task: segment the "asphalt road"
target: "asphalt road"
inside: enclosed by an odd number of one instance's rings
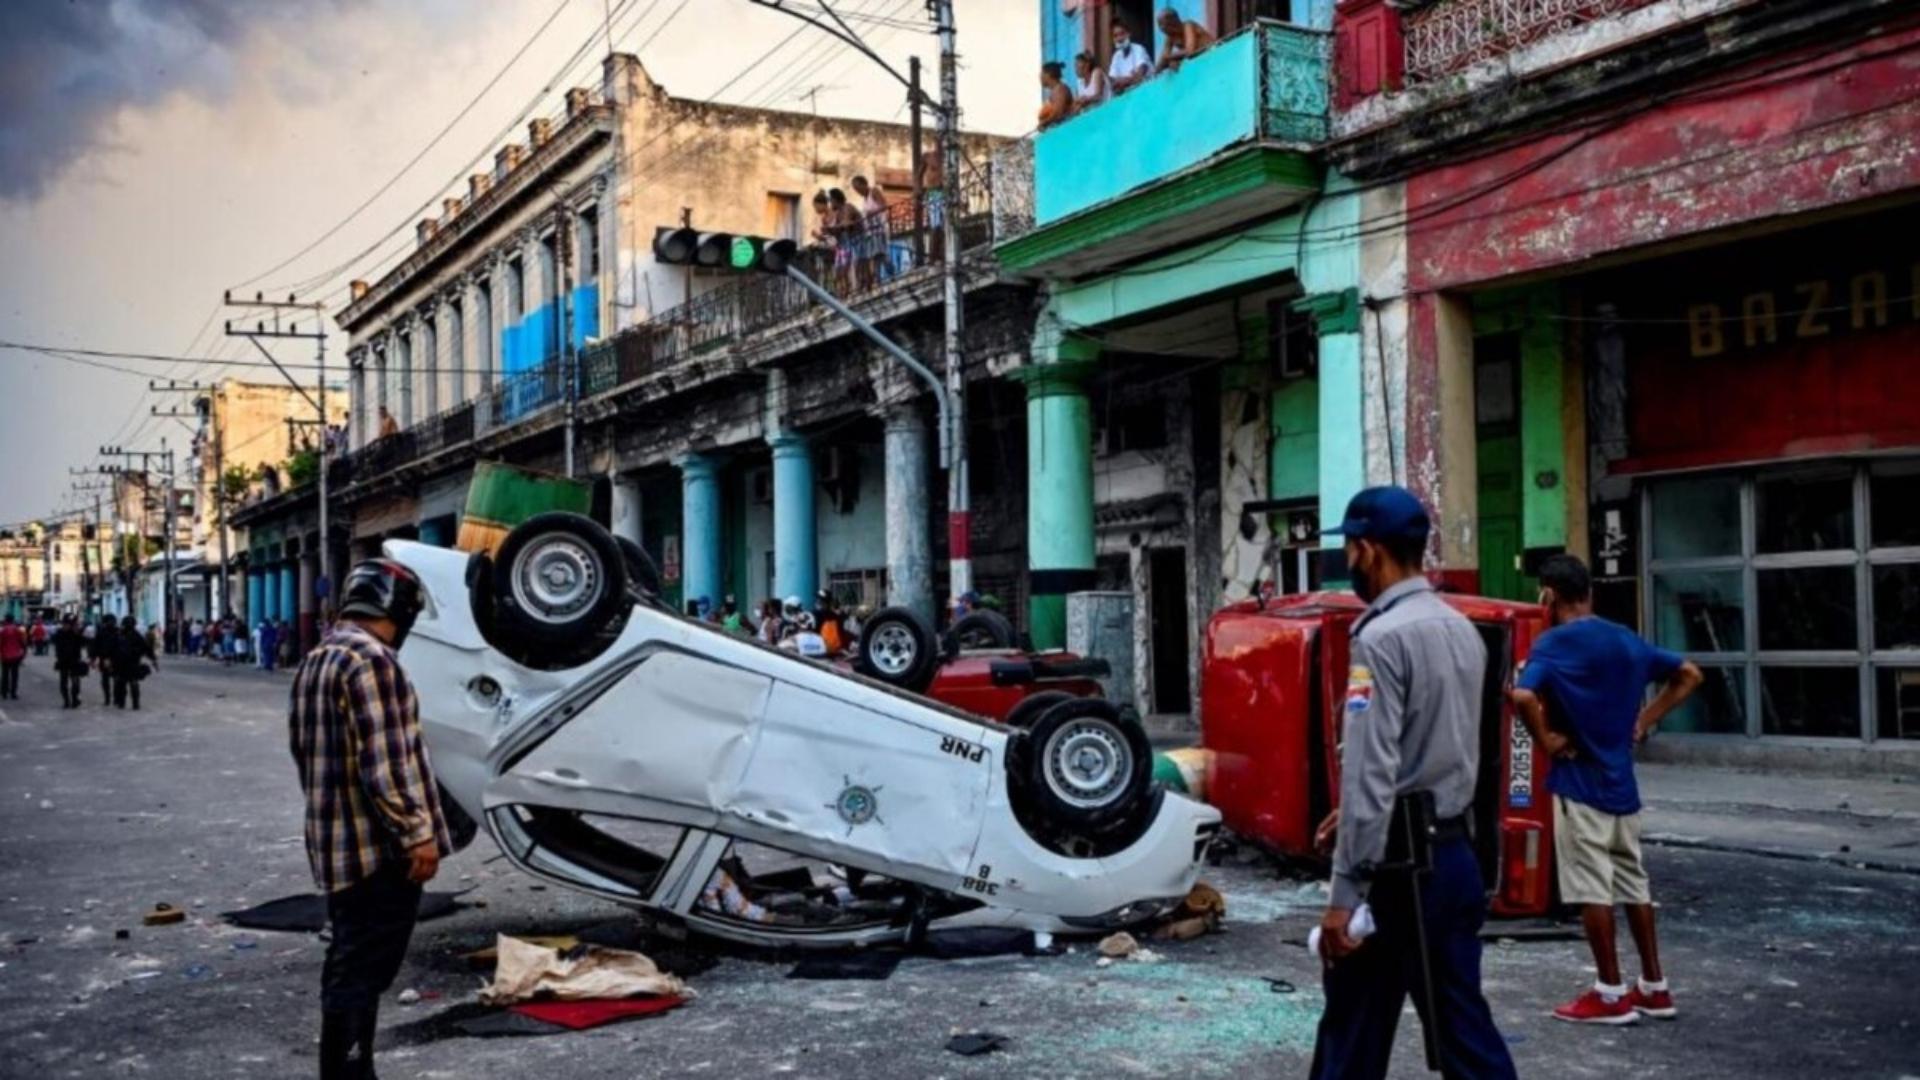
[[[246,932],[222,924],[218,912],[310,889],[300,838],[299,801],[283,732],[287,676],[173,661],[148,683],[145,712],[103,710],[92,684],[85,709],[60,711],[49,660],[33,659],[22,685],[25,700],[0,706],[0,1076],[197,1078],[311,1076],[322,942],[313,935]],[[1320,1006],[1316,965],[1299,944],[1320,908],[1318,885],[1282,877],[1264,861],[1232,862],[1206,874],[1229,898],[1226,933],[1160,949],[1163,962],[1097,968],[1085,944],[1060,958],[909,959],[886,982],[789,981],[785,960],[731,953],[690,980],[700,997],[675,1013],[593,1031],[531,1039],[429,1038],[418,1022],[471,997],[481,978],[458,957],[503,933],[550,933],[630,920],[616,907],[540,886],[505,866],[485,839],[444,865],[438,887],[464,889],[475,906],[422,926],[399,984],[438,996],[382,1011],[384,1077],[769,1076],[836,1078],[939,1076],[1304,1076]],[[1591,977],[1578,941],[1493,943],[1487,951],[1487,992],[1524,1077],[1920,1077],[1920,1026],[1911,1002],[1920,978],[1920,877],[1703,850],[1653,849],[1649,861],[1663,909],[1664,951],[1683,1017],[1626,1029],[1569,1028],[1545,1014]],[[953,1030],[1002,1032],[1013,1039],[1007,1052],[965,1059],[942,1049]],[[1410,1011],[1397,1050],[1395,1077],[1424,1077]],[[140,915],[159,901],[186,908],[184,924],[146,928]],[[1291,980],[1297,992],[1272,993],[1263,975]]]

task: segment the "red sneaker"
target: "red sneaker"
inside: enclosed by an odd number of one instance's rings
[[[1640,1016],[1626,995],[1609,1002],[1596,990],[1590,990],[1570,1002],[1555,1009],[1553,1013],[1554,1018],[1568,1022],[1588,1024],[1623,1025],[1636,1023]]]
[[[1644,991],[1636,984],[1626,999],[1633,1009],[1640,1014],[1668,1021],[1677,1017],[1677,1011],[1671,993],[1665,989],[1650,992]]]

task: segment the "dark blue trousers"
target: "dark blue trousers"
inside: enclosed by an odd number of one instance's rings
[[[1311,1076],[1316,1080],[1382,1080],[1386,1077],[1398,1022],[1407,996],[1411,995],[1422,1023],[1437,1032],[1443,1076],[1451,1080],[1511,1080],[1517,1076],[1506,1043],[1496,1028],[1481,989],[1481,945],[1478,934],[1485,917],[1485,898],[1473,850],[1464,839],[1438,843],[1433,850],[1434,869],[1422,879],[1421,889],[1436,1001],[1428,1002],[1421,978],[1410,885],[1405,874],[1387,874],[1374,884],[1369,899],[1378,928],[1357,951],[1337,963],[1324,974],[1325,1008],[1319,1027]]]

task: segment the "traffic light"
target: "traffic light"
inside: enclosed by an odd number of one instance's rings
[[[713,232],[702,233],[686,227],[659,227],[656,232],[653,248],[657,262],[669,265],[691,265],[708,268],[741,271],[755,270],[784,275],[797,252],[797,244],[791,240]]]

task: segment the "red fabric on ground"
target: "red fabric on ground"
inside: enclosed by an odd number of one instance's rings
[[[576,1001],[550,1001],[521,1003],[509,1007],[511,1011],[528,1017],[574,1030],[583,1030],[618,1020],[668,1011],[684,1003],[684,999],[675,996],[620,999],[592,999]]]

